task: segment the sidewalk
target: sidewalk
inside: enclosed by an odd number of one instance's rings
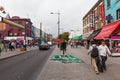
[[[9,51],[8,49],[7,53],[5,50],[1,53],[0,58],[0,60],[8,58],[14,56],[19,55],[26,52],[26,51],[20,51],[20,48],[16,49],[15,51],[13,50],[14,51]],[[33,47],[27,47],[27,51],[30,51],[38,48],[37,46]]]
[[[49,58],[43,69],[37,79],[38,80],[118,80],[120,79],[119,74],[120,74],[119,70],[116,69],[119,69],[120,63],[118,67],[118,63],[120,59],[119,57],[116,61],[116,57],[110,60],[109,58],[106,64],[111,66],[107,68],[109,69],[105,72],[103,73],[101,73],[98,75],[96,75],[91,65],[90,57],[87,54],[87,50],[84,48],[68,48],[67,50],[67,54],[72,54],[72,55],[77,57],[83,60],[85,62],[83,63],[62,63],[58,61],[55,61],[51,60],[52,56],[56,54],[59,55],[63,54],[62,53],[57,47],[55,49]],[[116,62],[116,66],[115,63],[115,61]],[[118,72],[117,73],[117,74],[114,73]],[[112,60],[112,62],[110,61]],[[112,65],[113,64],[115,65]]]

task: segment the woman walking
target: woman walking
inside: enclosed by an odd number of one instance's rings
[[[97,66],[97,62],[99,57],[99,52],[96,44],[94,43],[90,43],[92,44],[89,48],[88,56],[90,53],[91,55],[91,62],[96,74],[99,74],[99,70]]]

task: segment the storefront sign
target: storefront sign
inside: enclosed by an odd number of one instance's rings
[[[111,36],[111,40],[120,40],[120,36]]]
[[[109,14],[107,17],[106,15],[106,20],[111,20],[112,18],[111,14],[110,16]]]
[[[90,23],[90,27],[94,27],[95,21],[95,15],[93,11],[92,12],[91,10],[89,19]]]
[[[6,28],[6,24],[1,22],[0,23],[0,31],[4,31]]]
[[[100,16],[103,23],[105,22],[105,15],[104,4],[103,4],[101,5],[100,6]]]

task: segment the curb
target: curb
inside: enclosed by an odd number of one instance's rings
[[[0,61],[13,57],[21,55],[26,53],[27,52],[31,51],[33,50],[29,50],[27,51],[22,51],[17,54],[16,54],[9,56],[1,58]],[[35,50],[37,49],[32,49]]]

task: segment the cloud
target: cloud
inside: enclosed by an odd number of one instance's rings
[[[55,15],[50,14],[50,12],[56,12],[60,11],[60,22],[61,20],[60,27],[65,29],[63,30],[65,31],[69,31],[75,29],[75,30],[80,29],[82,35],[82,19],[83,17],[90,9],[98,0],[13,0],[15,1],[7,0],[0,0],[0,5],[4,6],[6,10],[10,13],[10,15],[14,16],[27,17],[31,18],[31,20],[35,26],[39,28],[40,26],[40,22],[44,23],[43,24],[43,28],[48,28],[51,30],[48,30],[56,36],[57,36],[57,15],[53,14]]]

